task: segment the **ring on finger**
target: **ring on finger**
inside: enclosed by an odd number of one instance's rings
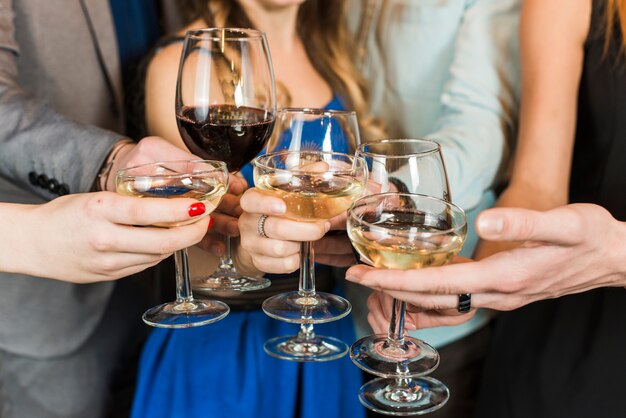
[[[471,309],[471,294],[467,293],[468,294],[459,294],[458,296],[458,300],[457,311],[460,313],[468,313]]]
[[[264,214],[262,215],[261,215],[258,222],[257,229],[258,235],[262,237],[263,238],[268,238],[268,236],[266,235],[264,227],[265,227],[265,222],[268,217],[269,216]]]

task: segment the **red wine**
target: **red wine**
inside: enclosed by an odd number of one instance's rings
[[[230,172],[236,172],[258,155],[264,147],[271,135],[274,125],[274,115],[265,110],[249,107],[238,107],[231,105],[215,105],[208,108],[198,107],[184,107],[179,115],[177,113],[177,122],[183,141],[191,152],[204,159],[210,159],[222,161],[226,163]]]

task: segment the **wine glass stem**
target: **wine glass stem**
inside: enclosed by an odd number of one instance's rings
[[[314,327],[313,329],[313,324],[307,323],[303,323],[302,322],[300,331],[298,333],[297,340],[303,342],[311,341],[315,338]]]
[[[301,242],[300,261],[299,293],[302,296],[311,296],[315,294],[315,282],[314,259],[313,242]]]
[[[394,347],[401,348],[404,344],[404,329],[405,321],[406,303],[397,300],[394,297],[392,305],[392,313],[389,326],[387,344]]]
[[[175,252],[176,280],[176,302],[179,303],[193,302],[193,297],[188,267],[188,256],[187,249],[183,249]]]
[[[234,264],[232,259],[231,242],[231,236],[225,236],[224,239],[225,246],[225,250],[224,254],[220,259],[220,270],[234,270]]]

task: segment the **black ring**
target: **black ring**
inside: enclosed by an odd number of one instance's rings
[[[471,294],[467,293],[469,294],[459,294],[458,297],[458,304],[457,311],[460,313],[468,313],[471,309]]]

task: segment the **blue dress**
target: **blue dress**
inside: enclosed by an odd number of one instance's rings
[[[346,356],[338,360],[321,363],[298,363],[276,359],[263,352],[263,345],[267,339],[278,336],[296,334],[300,326],[271,319],[260,310],[233,311],[222,321],[203,327],[173,330],[165,329],[153,330],[143,350],[132,414],[133,418],[211,417],[218,418],[364,418],[366,414],[359,402],[357,394],[362,382],[361,372]],[[353,324],[348,318],[314,327],[317,333],[338,338],[350,345],[355,339]],[[336,96],[325,108],[338,110],[345,109]],[[247,166],[241,171],[252,185],[251,169]]]

